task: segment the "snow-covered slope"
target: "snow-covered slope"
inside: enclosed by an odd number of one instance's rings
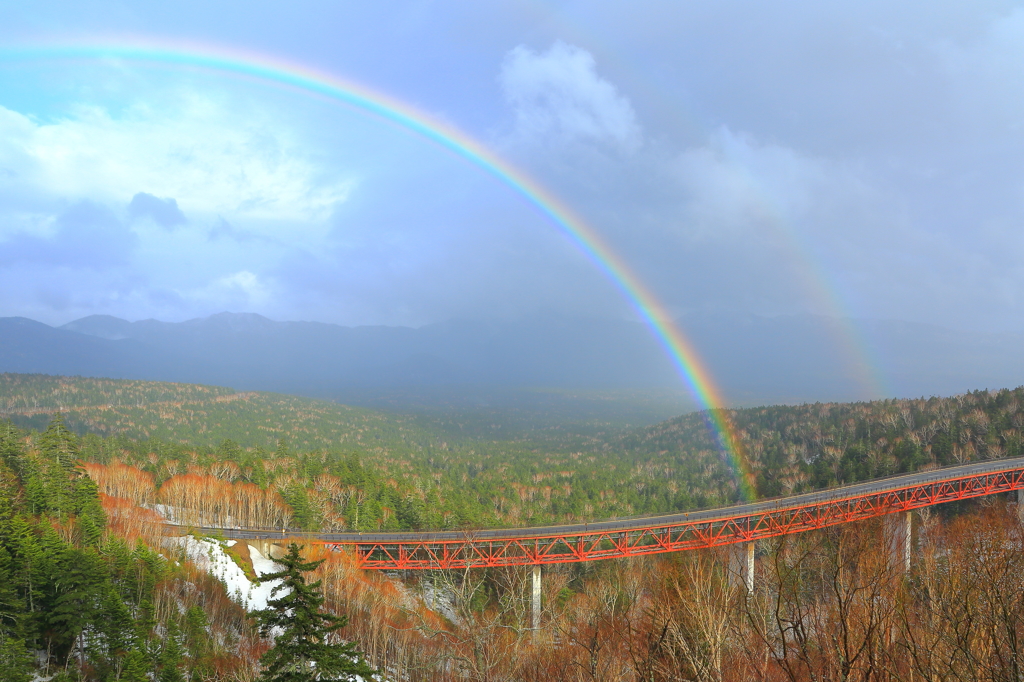
[[[231,539],[225,542],[207,538],[195,538],[190,535],[171,539],[171,543],[184,548],[189,559],[200,568],[206,570],[225,583],[229,594],[248,611],[265,609],[274,589],[281,581],[262,581],[256,584],[250,582],[243,571],[224,550],[237,542]],[[249,546],[249,551],[256,574],[260,576],[280,570],[281,566],[261,555],[256,548]]]

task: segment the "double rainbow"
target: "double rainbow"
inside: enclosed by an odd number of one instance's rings
[[[395,98],[352,81],[295,64],[254,54],[192,45],[183,48],[150,44],[127,44],[40,46],[0,49],[0,62],[34,62],[43,60],[114,59],[178,65],[226,73],[273,83],[320,96],[375,115],[416,133],[477,165],[519,194],[558,227],[587,258],[612,281],[652,331],[693,395],[706,409],[704,413],[708,424],[736,472],[741,494],[746,500],[755,497],[753,477],[722,398],[691,344],[672,322],[670,314],[654,295],[596,232],[570,208],[529,176],[458,128]]]

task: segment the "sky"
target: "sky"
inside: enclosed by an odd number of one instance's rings
[[[110,56],[67,58],[56,53],[64,46],[158,45],[176,51],[245,54],[338,77],[406,104],[469,135],[561,200],[589,225],[672,314],[819,314],[860,319],[900,319],[963,329],[1024,331],[1024,5],[1011,2],[712,2],[257,2],[0,1],[0,312],[0,316],[20,315],[57,325],[91,314],[179,321],[225,311],[261,313],[273,319],[416,326],[456,318],[502,318],[548,315],[636,319],[629,300],[554,223],[505,181],[424,136],[365,110],[261,79],[180,64]]]

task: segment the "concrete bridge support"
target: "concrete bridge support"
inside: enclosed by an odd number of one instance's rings
[[[755,562],[755,556],[756,544],[753,540],[744,544],[745,559],[743,576],[747,593],[752,594],[754,590]]]
[[[536,630],[540,628],[541,605],[541,565],[532,565],[531,590],[532,595],[531,606],[531,625],[532,629]]]
[[[255,547],[264,558],[272,559],[280,557],[284,553],[280,545],[273,540],[265,539],[251,539],[246,541],[250,546]]]
[[[890,525],[890,547],[894,564],[908,575],[910,571],[913,552],[912,510],[895,514]]]
[[[1016,490],[1016,509],[1018,520],[1024,524],[1024,488],[1020,488]]]
[[[748,594],[754,592],[755,582],[755,563],[756,541],[751,541],[735,545],[730,548],[728,576],[730,588],[734,586],[741,580]]]

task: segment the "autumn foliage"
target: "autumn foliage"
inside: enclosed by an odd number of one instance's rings
[[[577,682],[581,680],[635,682],[690,680],[723,682],[749,680],[1016,680],[1024,663],[1024,596],[1018,584],[1024,572],[1024,533],[1014,506],[997,499],[958,517],[944,518],[927,510],[915,518],[915,548],[911,573],[904,573],[902,558],[894,551],[892,519],[883,518],[762,542],[758,548],[755,591],[748,595],[731,548],[545,568],[542,625],[539,631],[530,630],[527,569],[519,568],[422,573],[404,576],[362,572],[350,554],[311,549],[311,556],[327,559],[318,571],[333,609],[352,617],[345,635],[356,640],[373,664],[403,679],[432,682],[446,680]]]
[[[161,503],[171,508],[170,514],[178,524],[225,527],[285,528],[292,514],[281,496],[275,489],[263,489],[252,483],[227,481],[214,476],[190,473],[173,476],[163,483],[157,496]]]

